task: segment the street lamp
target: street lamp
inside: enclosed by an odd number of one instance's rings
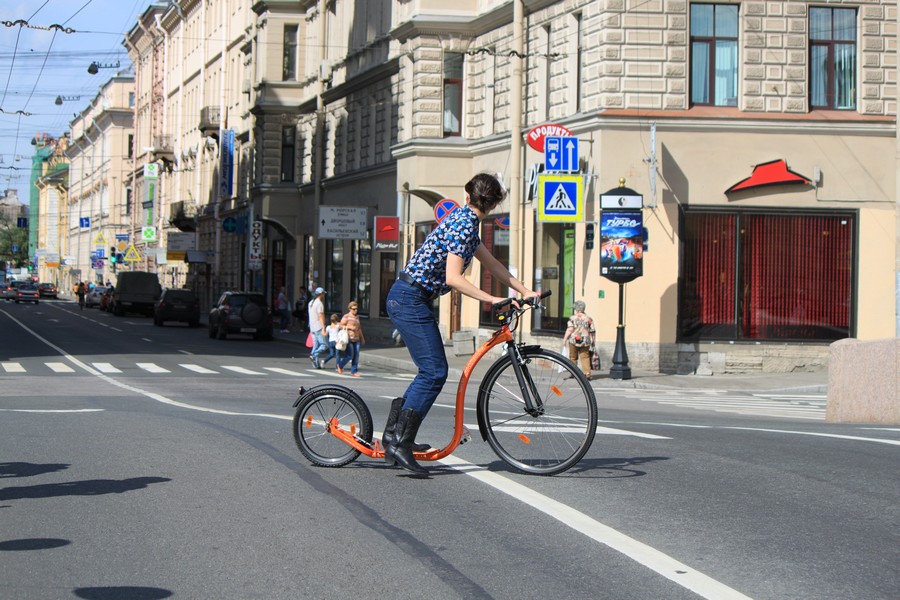
[[[117,61],[109,64],[104,64],[94,61],[89,66],[87,70],[88,73],[93,75],[98,73],[99,69],[104,68],[119,68],[121,62]]]
[[[58,106],[62,105],[64,101],[75,101],[80,100],[81,96],[63,96],[61,95],[56,97],[55,104]]]

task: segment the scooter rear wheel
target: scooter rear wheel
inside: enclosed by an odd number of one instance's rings
[[[308,391],[299,399],[293,421],[293,432],[295,441],[300,452],[314,464],[324,467],[340,467],[351,463],[360,455],[360,451],[348,445],[331,433],[331,428],[336,425],[353,434],[364,443],[371,445],[373,438],[373,426],[371,414],[364,402],[351,390],[338,386],[320,386]]]

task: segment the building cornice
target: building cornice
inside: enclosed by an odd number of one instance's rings
[[[354,76],[347,81],[325,91],[322,95],[326,103],[330,103],[342,98],[354,92],[358,91],[378,82],[389,78],[398,73],[400,64],[399,57],[394,57],[379,65]]]

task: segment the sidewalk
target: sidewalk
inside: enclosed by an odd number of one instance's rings
[[[628,380],[616,380],[609,377],[609,365],[605,364],[602,370],[592,378],[591,384],[598,387],[637,388],[648,389],[696,389],[741,392],[774,393],[827,393],[828,371],[808,373],[765,373],[741,375],[716,375],[712,376],[690,375],[676,375],[632,370],[632,378]],[[388,369],[416,373],[416,368],[406,348],[376,343],[368,343],[362,347],[360,360],[361,366],[370,365]],[[470,356],[455,356],[451,346],[446,348],[451,379],[459,379]],[[276,329],[274,336],[277,341],[305,346],[307,332],[280,333]],[[492,362],[490,355],[479,364],[479,370]],[[305,348],[302,357],[309,353]]]

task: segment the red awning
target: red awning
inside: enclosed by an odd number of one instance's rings
[[[765,186],[787,184],[802,184],[811,185],[811,180],[789,169],[784,159],[779,159],[772,161],[756,165],[750,177],[744,179],[727,189],[725,193]]]

